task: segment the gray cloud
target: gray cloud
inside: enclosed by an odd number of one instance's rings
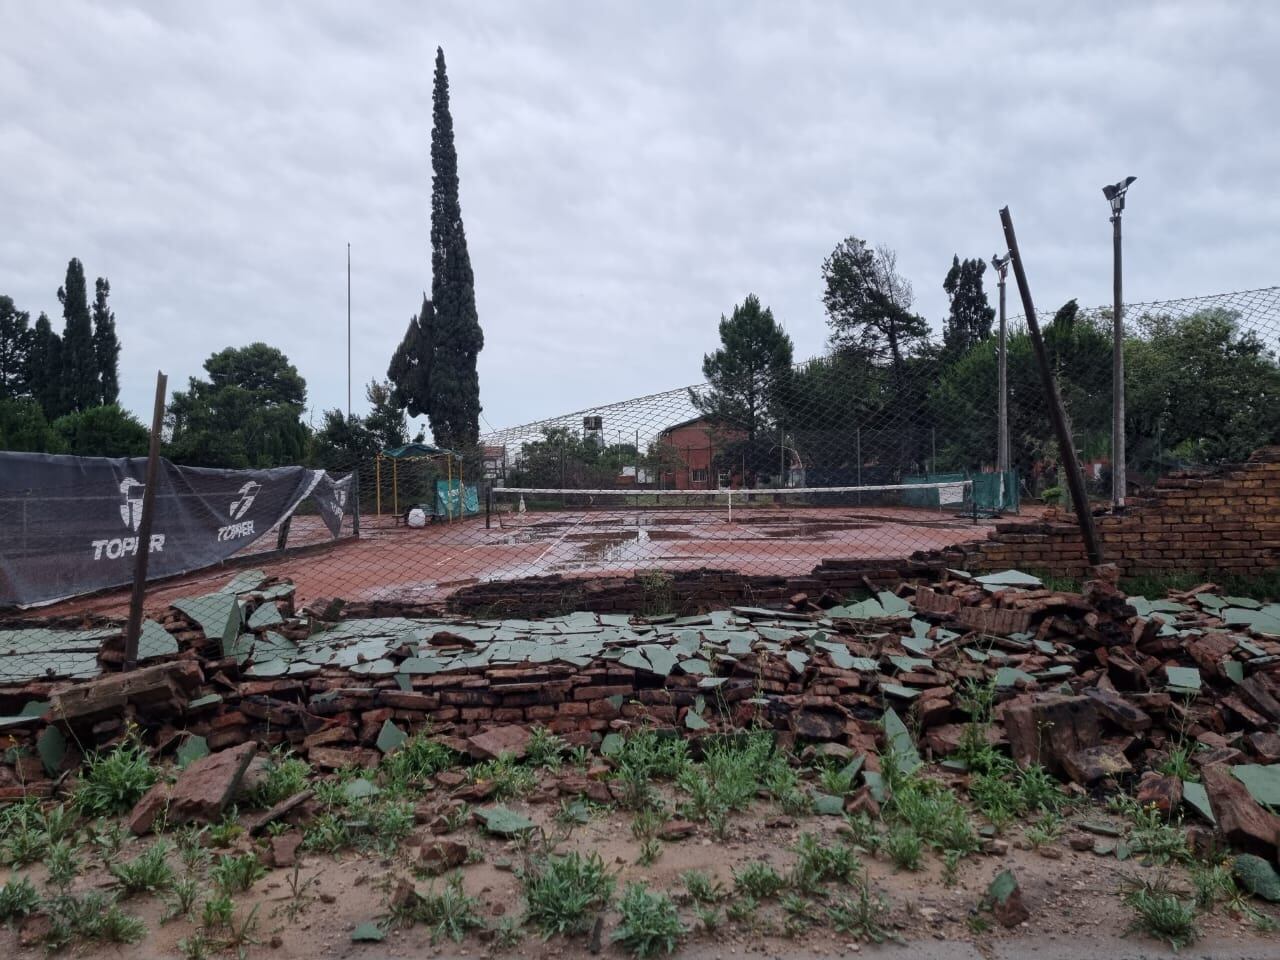
[[[895,247],[923,311],[937,324],[946,310],[940,283],[952,254],[989,257],[1000,245],[997,207],[1011,204],[1039,306],[1109,299],[1109,224],[1099,186],[1131,172],[1139,176],[1126,216],[1126,292],[1134,299],[1161,299],[1277,283],[1280,148],[1274,92],[1279,86],[1280,10],[1270,3],[1193,3],[879,7],[834,3],[406,3],[32,4],[0,0],[0,210],[0,288],[28,310],[58,312],[54,294],[70,255],[111,279],[123,348],[123,401],[143,412],[157,367],[180,387],[213,350],[261,339],[283,348],[307,379],[315,411],[345,404],[345,243],[352,242],[355,400],[385,365],[430,278],[427,246],[431,67],[437,43],[448,56],[467,227],[486,342],[480,370],[486,421],[501,426],[695,381],[719,316],[750,291],[772,306],[804,354],[820,352],[825,338],[818,273],[823,256],[848,233]]]

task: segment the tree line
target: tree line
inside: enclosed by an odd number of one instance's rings
[[[770,311],[752,294],[720,320],[720,346],[702,360],[706,387],[689,391],[694,407],[722,430],[719,461],[745,475],[746,483],[777,482],[780,443],[799,459],[810,485],[839,485],[900,479],[906,474],[977,471],[994,465],[997,431],[997,339],[993,332],[996,314],[984,288],[985,261],[955,257],[941,284],[950,302],[940,341],[933,339],[928,321],[915,312],[912,285],[899,271],[894,251],[850,236],[837,245],[821,266],[823,300],[829,332],[829,355],[794,366],[792,342]],[[1155,471],[1170,464],[1239,461],[1262,445],[1280,442],[1280,365],[1265,343],[1230,311],[1216,307],[1181,316],[1156,313],[1126,317],[1126,428],[1131,462]],[[1073,298],[1042,328],[1046,347],[1078,448],[1087,460],[1104,461],[1110,448],[1112,332],[1110,311],[1085,314]],[[1012,466],[1023,475],[1054,475],[1057,457],[1042,382],[1024,326],[1007,337],[1008,400]]]
[[[18,308],[11,296],[0,294],[0,448],[98,455],[132,455],[146,448],[147,432],[137,420],[118,406],[120,345],[109,299],[111,290],[108,278],[98,276],[94,285],[94,300],[90,306],[85,270],[79,258],[71,258],[56,296],[61,307],[62,329],[59,334],[46,312],[41,311],[32,325],[29,311]]]

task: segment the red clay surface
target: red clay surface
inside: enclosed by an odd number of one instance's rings
[[[759,575],[804,575],[826,558],[906,558],[912,553],[986,538],[994,523],[927,508],[842,507],[814,508],[754,506],[734,509],[732,523],[725,509],[689,508],[543,511],[495,513],[487,529],[484,516],[417,529],[395,525],[390,516],[362,518],[362,538],[341,540],[319,553],[264,561],[261,569],[296,582],[300,603],[319,597],[339,597],[349,600],[441,601],[460,587],[478,582],[555,574],[576,577],[625,576],[638,571],[718,568]],[[176,598],[215,590],[234,572],[223,566],[151,587],[148,592],[147,609],[161,608]],[[124,590],[41,609],[40,613],[94,612],[119,615],[127,609],[128,593]],[[327,534],[316,517],[295,517],[289,546],[326,542]],[[275,535],[259,540],[259,549],[271,549]]]

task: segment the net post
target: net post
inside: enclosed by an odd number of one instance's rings
[[[289,534],[293,516],[291,513],[282,523],[278,532],[276,548],[280,551],[285,550]]]
[[[137,667],[138,645],[140,635],[154,511],[154,503],[167,380],[167,375],[158,371],[152,424],[143,495],[142,511],[137,532],[138,545],[135,563],[133,586],[124,640],[123,670],[128,671]]]
[[[493,496],[493,483],[491,479],[486,486],[485,525],[486,529],[490,529],[491,525],[491,519]]]
[[[353,536],[358,539],[360,536],[360,486],[359,484],[360,472],[358,461],[352,471],[352,489],[351,493],[353,505],[352,522],[352,526]]]

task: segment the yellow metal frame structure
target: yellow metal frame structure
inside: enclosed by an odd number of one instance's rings
[[[399,515],[398,496],[398,462],[403,459],[410,461],[421,460],[436,461],[443,458],[446,466],[447,489],[452,490],[453,470],[454,461],[457,460],[457,474],[460,489],[459,520],[463,516],[465,508],[463,500],[465,493],[463,462],[462,458],[451,452],[446,451],[439,454],[414,457],[386,457],[380,452],[375,459],[375,508],[377,517],[381,518],[381,491],[382,461],[387,460],[391,462],[392,492],[392,506],[391,515]],[[453,520],[451,498],[446,498],[447,520],[450,524]]]

